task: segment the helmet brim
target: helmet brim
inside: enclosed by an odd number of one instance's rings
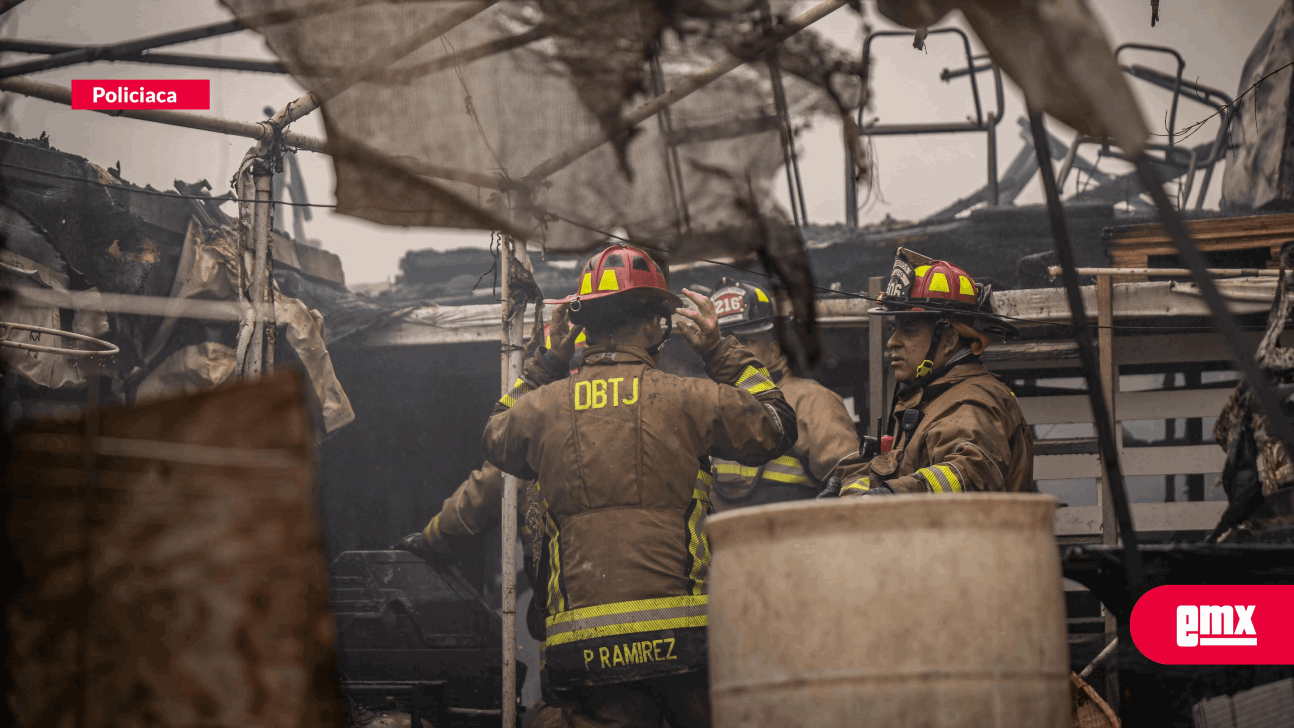
[[[729,334],[738,335],[762,333],[772,331],[775,327],[774,319],[765,319],[752,322],[743,322],[720,326],[720,330],[721,334]]]
[[[582,295],[574,294],[561,299],[545,299],[544,304],[549,305],[557,305],[568,304],[576,299],[587,301],[602,299],[617,295],[633,295],[656,299],[674,309],[683,307],[684,303],[679,296],[669,291],[658,288],[639,287],[624,290],[596,292]]]
[[[877,316],[953,315],[969,320],[978,320],[983,322],[983,331],[1007,338],[1018,338],[1022,334],[1015,325],[997,315],[957,308],[929,307],[925,304],[900,304],[887,301],[885,306],[868,309],[868,315]]]

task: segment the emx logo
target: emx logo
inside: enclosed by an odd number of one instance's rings
[[[1294,585],[1171,585],[1151,589],[1137,602],[1132,613],[1130,626],[1134,643],[1147,658],[1163,664],[1294,664]]]
[[[1211,646],[1258,646],[1252,622],[1255,605],[1206,605],[1182,605],[1177,608],[1177,646],[1182,647]]]

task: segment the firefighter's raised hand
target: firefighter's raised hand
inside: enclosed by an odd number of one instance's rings
[[[583,326],[572,326],[569,321],[569,307],[566,303],[555,307],[551,323],[550,336],[552,345],[550,352],[562,362],[568,362],[573,358],[576,346],[576,340],[583,330]]]
[[[693,308],[680,308],[676,310],[677,314],[687,320],[679,321],[678,328],[689,345],[697,354],[704,356],[712,351],[720,343],[721,337],[716,314],[708,297],[683,288],[683,293],[691,300]]]

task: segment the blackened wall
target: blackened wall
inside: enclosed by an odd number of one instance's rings
[[[327,438],[320,447],[320,483],[325,535],[330,559],[345,550],[386,547],[407,534],[421,530],[460,483],[484,461],[479,439],[500,390],[498,345],[494,343],[429,346],[363,347],[338,346],[330,351],[336,373],[354,408],[356,419]]]

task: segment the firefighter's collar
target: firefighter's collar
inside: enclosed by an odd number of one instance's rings
[[[606,365],[639,362],[644,363],[653,368],[657,367],[654,359],[643,347],[618,345],[613,350],[605,346],[590,346],[584,349],[580,365]]]
[[[924,402],[932,401],[953,385],[970,378],[983,375],[992,375],[977,357],[957,364],[947,372],[933,381],[926,383],[918,390],[896,404],[897,410],[914,407]]]

